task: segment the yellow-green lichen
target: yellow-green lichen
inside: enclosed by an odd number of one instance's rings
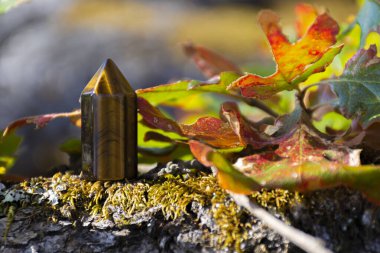
[[[218,248],[233,248],[237,251],[241,251],[241,243],[249,239],[248,231],[252,225],[245,219],[248,215],[244,210],[235,204],[224,190],[220,188],[212,175],[202,174],[198,176],[189,176],[185,177],[180,175],[175,176],[168,174],[156,180],[142,180],[130,183],[126,182],[92,182],[84,180],[77,176],[67,173],[63,174],[59,173],[50,178],[34,178],[19,185],[22,189],[30,194],[38,196],[33,202],[40,202],[43,195],[44,203],[54,211],[51,220],[57,220],[57,214],[67,218],[76,219],[85,216],[92,216],[96,219],[111,219],[117,226],[127,225],[136,221],[137,217],[144,216],[145,212],[154,209],[155,212],[161,212],[165,219],[172,220],[188,216],[188,209],[194,201],[204,208],[212,218],[215,228],[203,228],[205,241],[209,241],[210,246]],[[265,207],[270,207],[282,212],[295,202],[301,200],[298,194],[283,190],[263,190],[253,194],[252,198],[259,204]]]

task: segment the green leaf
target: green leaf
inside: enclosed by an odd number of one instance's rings
[[[22,141],[22,138],[13,133],[3,137],[0,141],[0,156],[12,156],[17,150]],[[0,131],[0,135],[2,135],[2,133],[4,132]]]
[[[239,77],[239,75],[233,72],[224,72],[220,74],[220,80],[215,83],[210,82],[210,83],[193,80],[186,80],[168,84],[160,85],[153,87],[144,89],[136,90],[137,95],[149,101],[153,105],[158,105],[164,102],[174,100],[183,99],[191,95],[208,92],[223,94],[228,95],[234,95],[225,90],[228,85]]]
[[[349,128],[351,124],[351,120],[346,119],[344,116],[333,111],[329,112],[322,116],[322,119],[319,121],[315,121],[313,122],[317,129],[322,132],[327,133],[327,129],[331,129],[335,131],[345,131]]]
[[[6,12],[15,7],[25,2],[27,2],[27,0],[0,0],[0,14],[6,13]]]
[[[369,33],[376,30],[380,25],[380,2],[377,0],[366,0],[364,4],[358,14],[356,20],[357,24],[361,27],[360,45],[361,49],[365,45],[366,39]]]
[[[153,163],[162,162],[164,163],[174,159],[189,160],[193,158],[190,152],[188,147],[184,145],[173,145],[173,143],[158,141],[154,139],[149,139],[147,142],[145,138],[148,132],[153,132],[162,135],[172,140],[181,139],[181,136],[175,133],[165,132],[159,129],[152,129],[139,122],[138,125],[138,163]],[[140,122],[141,120],[141,115],[137,115]]]
[[[59,146],[61,147],[59,147],[61,151],[66,153],[69,154],[81,154],[81,140],[79,139],[69,139],[64,142],[64,143]]]
[[[184,161],[194,159],[190,151],[188,145],[177,143],[179,144],[174,144],[164,147],[160,148],[154,147],[146,147],[138,146],[138,159],[139,163],[148,164],[160,162],[161,163],[166,163],[175,159],[180,159]]]
[[[12,133],[8,135],[0,140],[0,175],[6,173],[8,169],[10,169],[14,164],[15,160],[14,153],[16,152],[22,141],[22,138]],[[1,136],[3,132],[1,130],[0,132],[0,136]]]
[[[368,50],[362,49],[357,52],[349,61],[346,65],[344,72],[341,76],[323,81],[325,83],[330,83],[338,97],[338,105],[343,114],[347,117],[359,116],[361,121],[366,125],[372,120],[380,116],[380,58],[376,56],[376,48],[373,44]]]

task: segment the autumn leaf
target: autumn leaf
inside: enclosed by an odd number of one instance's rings
[[[138,163],[149,164],[160,162],[165,163],[174,159],[189,160],[193,158],[187,144],[183,144],[187,142],[187,139],[173,132],[167,132],[157,129],[153,129],[143,123],[141,115],[138,115],[138,120],[141,122],[138,122],[138,144],[137,148],[138,154]]]
[[[186,105],[186,98],[199,101],[198,104],[202,104],[202,95],[213,93],[225,95],[235,97],[233,98],[245,100],[235,92],[229,92],[226,90],[227,86],[242,75],[241,72],[237,66],[222,56],[202,46],[191,44],[193,43],[185,43],[183,47],[185,54],[193,60],[196,65],[209,80],[204,81],[196,80],[182,80],[177,82],[159,85],[148,88],[135,90],[138,96],[144,98],[154,105],[167,104],[179,107]]]
[[[5,129],[2,135],[4,137],[18,128],[22,127],[22,126],[30,124],[34,124],[35,125],[37,129],[43,127],[47,124],[52,120],[59,118],[69,118],[73,124],[79,127],[80,127],[80,118],[81,112],[80,110],[76,110],[72,112],[62,113],[57,113],[38,115],[34,116],[30,116],[18,119],[10,123]]]
[[[303,126],[294,133],[292,137],[280,143],[278,148],[274,151],[265,152],[242,158],[239,162],[242,167],[248,166],[248,168],[245,172],[249,174],[257,175],[261,172],[265,172],[267,168],[276,165],[283,164],[283,167],[289,166],[290,167],[301,166],[303,163],[308,162],[318,163],[327,162],[331,168],[340,166],[341,164],[348,165],[359,165],[360,160],[359,157],[353,157],[350,149],[342,145],[334,145],[315,136],[309,133],[304,126]]]
[[[245,146],[251,144],[254,148],[258,148],[258,149],[271,144],[269,136],[267,138],[250,124],[248,120],[241,114],[238,108],[236,103],[230,102],[225,102],[221,107],[220,115],[228,122],[230,127],[239,138],[240,143],[241,143]]]
[[[318,12],[317,11],[312,5],[303,3],[298,3],[295,8],[296,20],[296,25],[297,37],[300,38],[304,35],[317,17],[318,16]]]
[[[281,30],[279,23],[279,17],[273,12],[269,10],[265,10],[260,12],[258,20],[270,44],[274,58],[277,64],[277,69],[275,73],[267,77],[251,74],[246,74],[235,81],[227,88],[230,89],[236,87],[240,88],[242,95],[248,97],[267,98],[283,90],[292,90],[296,88],[297,84],[304,81],[312,74],[318,72],[322,72],[325,68],[341,50],[343,45],[333,47],[336,41],[336,36],[339,30],[338,24],[326,13],[317,16],[314,22],[309,28],[302,38],[294,43],[290,43]]]
[[[169,132],[173,132],[189,138],[195,138],[199,140],[202,140],[213,146],[223,148],[237,147],[241,145],[238,137],[230,127],[229,124],[217,118],[211,117],[203,117],[198,119],[194,124],[188,125],[180,124],[166,117],[160,110],[153,106],[143,98],[139,97],[138,102],[139,113],[142,115],[144,123],[153,128],[157,128]]]
[[[209,167],[214,166],[217,170],[217,179],[222,188],[226,189],[239,194],[252,194],[255,190],[259,190],[262,187],[252,179],[246,176],[237,170],[219,153],[210,147],[202,143],[197,141],[191,140],[189,143],[190,149],[196,159],[204,165]]]
[[[294,130],[299,122],[301,112],[299,107],[291,114],[282,116],[277,120],[278,128],[276,132],[272,137],[255,128],[254,124],[241,115],[236,103],[230,102],[223,103],[220,111],[221,119],[213,117],[202,117],[196,120],[196,122],[188,125],[179,123],[167,117],[157,108],[153,106],[145,99],[138,97],[138,104],[139,112],[143,119],[143,123],[148,126],[155,129],[160,129],[169,132],[173,132],[185,137],[202,141],[213,147],[222,148],[233,148],[250,145],[255,149],[259,149],[268,146],[277,144],[288,137]]]
[[[277,144],[286,139],[293,133],[297,126],[299,122],[301,115],[301,111],[298,106],[291,114],[286,114],[277,118],[274,125],[277,125],[277,129],[272,136],[264,134],[262,130],[255,128],[252,123],[241,114],[236,103],[230,102],[224,102],[221,107],[220,114],[223,119],[228,122],[231,128],[239,138],[240,142],[243,146],[251,145],[255,149],[259,149],[268,146],[272,146]]]
[[[237,165],[244,174],[252,178],[266,188],[281,188],[291,190],[304,191],[308,191],[333,187],[341,185],[345,185],[361,191],[371,200],[380,204],[380,186],[376,183],[380,175],[380,166],[360,166],[359,151],[350,149],[344,146],[336,145],[324,141],[318,137],[312,135],[302,128],[293,136],[293,137],[280,144],[279,148],[273,152],[258,154],[243,158],[237,162]]]
[[[207,78],[211,78],[218,75],[222,72],[230,71],[239,74],[241,73],[240,69],[233,63],[222,56],[216,53],[211,50],[199,45],[195,45],[191,43],[186,43],[183,45],[183,49],[186,55],[192,59],[198,68]]]
[[[368,50],[360,49],[347,63],[344,71],[342,75],[338,77],[322,81],[321,83],[329,83],[338,97],[338,106],[339,108],[345,116],[350,118],[358,116],[360,120],[365,126],[380,116],[380,82],[379,78],[380,74],[380,58],[376,56],[377,51],[375,46],[373,44]]]
[[[366,195],[373,202],[380,204],[380,186],[376,179],[380,177],[380,166],[370,165],[360,165],[359,152],[355,150],[351,150],[344,146],[339,146],[328,143],[322,140],[318,137],[312,135],[303,128],[302,128],[289,139],[280,144],[279,148],[274,151],[269,151],[239,159],[233,167],[221,154],[204,144],[194,141],[189,142],[190,148],[194,156],[202,163],[206,166],[212,166],[216,168],[218,181],[222,188],[241,194],[249,194],[262,188],[271,189],[275,189],[279,188],[296,191],[309,191],[334,187],[344,185],[360,191]]]

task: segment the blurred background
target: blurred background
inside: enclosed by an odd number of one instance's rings
[[[110,0],[106,1],[88,0],[32,0],[0,16],[0,129],[4,128],[10,121],[23,116],[57,112],[70,111],[79,107],[78,99],[83,88],[105,59],[110,58],[114,60],[135,89],[152,86],[183,78],[204,79],[190,60],[182,53],[181,44],[190,41],[211,48],[232,60],[244,69],[255,69],[257,73],[271,73],[274,69],[274,64],[263,34],[256,22],[257,12],[263,8],[271,8],[281,15],[284,30],[291,38],[295,36],[294,25],[294,7],[297,1],[265,0],[199,0],[195,1],[175,0],[138,0],[133,1]],[[35,132],[31,126],[18,131],[25,139],[18,154],[19,158],[13,170],[28,175],[37,175],[54,166],[68,162],[66,155],[58,150],[58,145],[68,138],[79,137],[80,130],[71,125],[67,120],[56,120],[45,128]],[[332,16],[340,22],[346,21],[358,11],[354,0],[324,1],[305,1],[329,9]]]

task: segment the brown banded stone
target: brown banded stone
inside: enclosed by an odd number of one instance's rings
[[[120,71],[112,60],[108,59],[99,69],[84,89],[81,95],[82,125],[82,170],[85,177],[95,180],[118,180],[126,178],[131,179],[137,177],[137,113],[136,94]]]

